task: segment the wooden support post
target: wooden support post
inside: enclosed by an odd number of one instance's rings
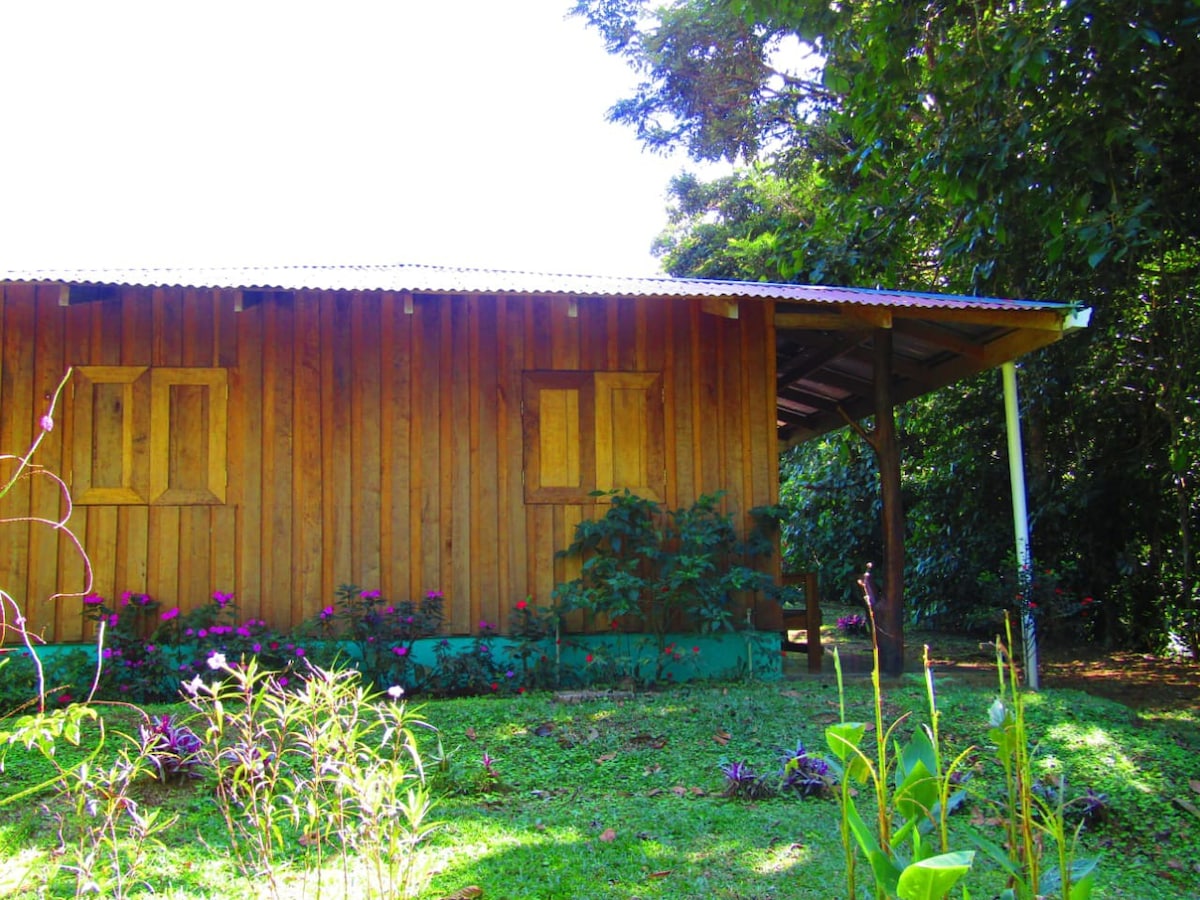
[[[879,607],[875,612],[881,671],[891,677],[902,675],[904,662],[903,611],[904,585],[904,516],[901,492],[900,455],[895,423],[891,382],[893,343],[891,329],[879,328],[873,332],[874,354],[874,395],[876,415],[871,444],[875,449],[880,475],[885,561],[885,584]]]

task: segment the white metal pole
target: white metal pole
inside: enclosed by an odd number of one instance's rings
[[[1015,364],[1010,361],[1002,365],[1007,438],[1014,528],[1018,567],[1018,581],[1023,599],[1021,621],[1027,686],[1036,691],[1039,687],[1037,636],[1033,616],[1028,604],[1030,599],[1028,593],[1032,585],[1033,575],[1026,496],[1026,491],[1019,411],[1017,378]]]

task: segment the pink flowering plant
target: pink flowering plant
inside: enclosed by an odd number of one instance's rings
[[[334,665],[344,652],[334,641],[348,641],[352,648],[353,664],[367,682],[382,690],[393,685],[400,685],[410,692],[421,689],[428,679],[428,673],[413,661],[413,646],[417,640],[435,635],[442,630],[444,619],[444,598],[440,591],[430,590],[419,600],[389,601],[379,589],[364,589],[352,584],[341,584],[337,590],[333,601],[302,625],[299,633],[321,640],[324,665]]]
[[[207,661],[216,652],[232,660],[259,659],[261,666],[274,671],[286,669],[304,655],[304,647],[273,632],[262,619],[240,617],[232,593],[215,592],[210,602],[184,615],[175,605],[167,605],[145,593],[124,591],[114,603],[95,593],[83,598],[83,615],[94,624],[100,661],[96,695],[105,699],[124,699],[136,702],[166,702],[177,699],[180,683],[196,677],[212,677]],[[85,681],[84,672],[76,680]]]
[[[176,607],[160,614],[162,629],[157,636],[166,644],[167,640],[181,648],[181,657],[177,662],[175,673],[176,679],[184,681],[197,677],[208,679],[213,677],[209,660],[216,653],[240,665],[252,658],[258,661],[259,666],[269,671],[281,672],[293,667],[305,657],[304,644],[288,638],[269,627],[263,618],[241,616],[234,594],[218,591],[213,593],[210,602],[182,615]]]
[[[98,695],[140,702],[152,702],[173,699],[178,691],[178,681],[172,678],[172,661],[159,632],[160,604],[147,594],[124,591],[114,603],[96,592],[85,596],[82,602],[84,617],[94,624],[100,658],[99,675],[96,686]]]
[[[519,669],[519,676],[522,687],[547,689],[560,687],[562,678],[560,667],[555,662],[561,642],[562,626],[560,610],[556,607],[538,606],[530,596],[516,602],[509,616],[508,631],[514,643],[510,652]]]
[[[428,686],[431,692],[443,696],[494,695],[518,693],[524,688],[517,671],[512,664],[505,662],[497,651],[499,633],[497,624],[486,620],[481,620],[472,641],[463,649],[457,650],[444,638],[435,647],[436,664]]]

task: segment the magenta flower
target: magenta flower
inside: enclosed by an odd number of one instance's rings
[[[104,603],[104,596],[97,594],[91,594],[83,597],[83,603],[90,605],[98,605]]]
[[[160,618],[164,621],[169,621],[179,616],[180,612],[179,607],[173,607],[172,609],[164,611],[160,614]]]

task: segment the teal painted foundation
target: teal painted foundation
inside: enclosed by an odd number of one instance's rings
[[[550,637],[533,644],[534,660],[568,675],[562,682],[606,685],[623,681],[638,684],[664,684],[697,681],[780,680],[784,673],[778,632],[741,631],[732,633],[710,634],[683,633],[667,635],[663,650],[653,635],[618,633],[564,635],[559,642]],[[518,674],[529,659],[522,660],[517,651],[532,645],[504,637],[450,636],[419,639],[413,642],[407,656],[413,665],[435,668],[438,648],[455,655],[471,652],[478,641],[501,668],[507,668]],[[327,661],[337,656],[354,660],[360,654],[354,641],[313,641],[306,642],[304,658]],[[84,652],[94,664],[96,647],[89,644],[62,644],[37,647],[38,656],[48,668],[66,654]],[[194,646],[161,647],[170,659],[191,660],[197,656]],[[27,651],[22,646],[10,646],[4,655],[17,656]]]

